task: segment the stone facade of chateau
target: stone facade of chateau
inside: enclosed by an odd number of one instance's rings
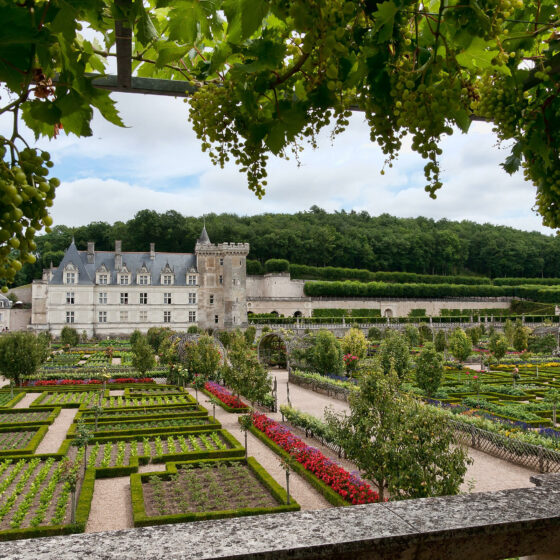
[[[48,331],[57,336],[66,324],[90,336],[116,336],[130,334],[135,328],[144,332],[154,326],[183,331],[194,325],[204,328],[235,328],[247,325],[248,313],[273,313],[289,317],[311,317],[314,309],[377,309],[384,317],[401,317],[416,309],[424,309],[427,315],[438,316],[443,309],[461,309],[508,308],[510,298],[447,299],[443,300],[311,298],[304,295],[304,280],[292,280],[288,273],[246,277],[246,260],[250,245],[241,243],[212,244],[204,227],[193,253],[158,253],[153,243],[147,252],[122,252],[121,241],[115,241],[115,251],[96,251],[93,243],[89,243],[87,251],[79,251],[73,241],[58,267],[45,270],[42,279],[33,282],[31,296],[31,310],[19,310],[30,313],[30,320],[23,317],[11,321],[10,330],[29,328],[36,331]],[[0,311],[0,327],[8,314]]]
[[[48,331],[57,336],[66,324],[90,336],[109,336],[129,334],[136,328],[144,332],[152,326],[167,327],[181,332],[194,325],[204,328],[233,328],[246,325],[247,319],[246,294],[246,258],[250,245],[232,243],[212,244],[204,227],[195,247],[195,253],[158,253],[152,243],[148,252],[122,252],[121,241],[115,241],[115,251],[96,251],[93,243],[88,243],[88,251],[79,251],[73,241],[59,266],[44,271],[43,278],[33,282],[31,328],[36,331]]]

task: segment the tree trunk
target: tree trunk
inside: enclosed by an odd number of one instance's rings
[[[289,480],[289,471],[287,468],[286,473],[286,482],[287,500],[287,505],[291,504],[290,503],[290,499]]]
[[[76,520],[75,518],[76,516],[76,491],[74,488],[71,492],[71,524],[74,524]]]
[[[248,454],[247,445],[247,441],[248,437],[247,430],[245,430],[245,458],[247,459]]]

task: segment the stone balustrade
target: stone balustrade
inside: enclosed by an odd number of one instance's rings
[[[194,559],[285,560],[335,559],[340,560],[488,560],[529,555],[535,558],[560,558],[560,475],[538,475],[530,479],[537,485],[531,488],[384,503],[349,507],[151,527],[121,531],[66,536],[2,543],[2,559],[64,560],[108,558],[154,560]]]

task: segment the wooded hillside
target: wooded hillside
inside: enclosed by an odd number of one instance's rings
[[[228,214],[206,215],[206,226],[212,242],[248,242],[252,246],[249,258],[263,263],[270,258],[286,259],[293,263],[320,267],[327,266],[366,269],[372,271],[401,271],[422,274],[472,274],[493,277],[560,277],[560,239],[535,232],[526,232],[503,226],[443,220],[437,221],[421,217],[412,219],[392,217],[386,214],[373,218],[366,212],[327,212],[315,206],[308,211],[295,214],[267,214],[245,217]],[[18,276],[15,284],[20,285],[40,276],[42,268],[48,266],[51,260],[57,265],[74,234],[78,249],[86,249],[88,241],[94,241],[98,250],[114,250],[114,239],[122,239],[124,251],[148,251],[150,242],[155,242],[157,252],[192,252],[203,225],[203,219],[184,216],[174,210],[162,214],[143,209],[130,221],[112,224],[97,222],[76,228],[58,226],[50,233],[37,238],[38,259],[34,265],[26,264]]]

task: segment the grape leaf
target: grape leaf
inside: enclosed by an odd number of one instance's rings
[[[143,5],[139,2],[139,18],[137,26],[136,34],[136,38],[142,45],[146,46],[152,41],[158,39],[158,34],[151,19],[147,13]]]
[[[483,38],[475,37],[466,50],[456,55],[456,60],[461,66],[474,71],[487,69],[492,67],[505,75],[511,76],[511,70],[505,65],[495,65],[491,62],[497,55],[497,50],[487,50],[488,44]]]
[[[228,40],[233,43],[241,42],[248,38],[258,29],[269,10],[269,4],[264,0],[226,0],[222,6],[228,22]]]
[[[278,154],[285,145],[285,129],[283,123],[277,120],[272,126],[269,131],[265,140],[266,145],[274,154]]]
[[[389,0],[377,5],[377,12],[375,12],[375,28],[378,32],[378,42],[381,43],[389,41],[393,35],[394,19],[398,9],[394,2]]]
[[[522,152],[521,145],[518,141],[512,148],[511,154],[507,157],[504,163],[500,164],[507,173],[511,175],[512,174],[519,170],[522,160]]]

